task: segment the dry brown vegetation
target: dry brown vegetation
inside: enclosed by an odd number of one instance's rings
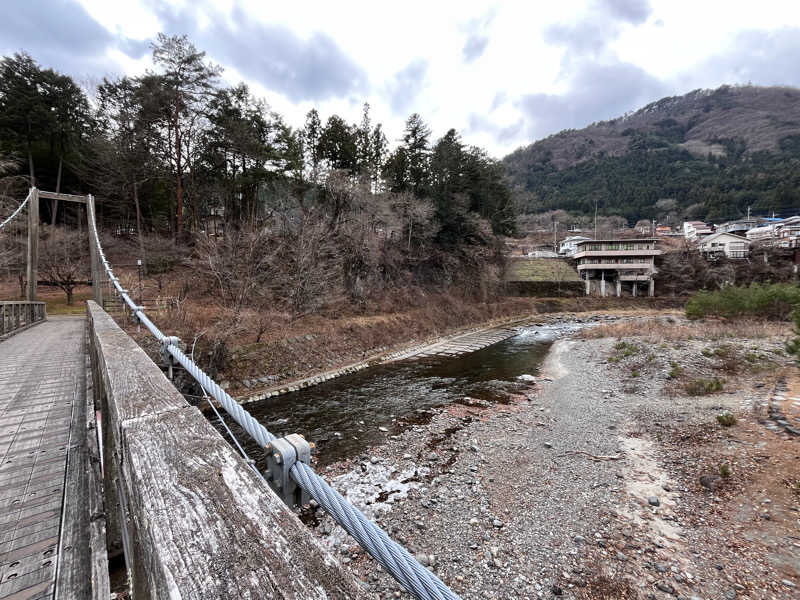
[[[716,340],[735,338],[759,339],[791,336],[791,323],[753,319],[749,320],[726,321],[709,319],[690,322],[673,318],[654,318],[630,320],[584,329],[578,334],[582,337],[591,339],[604,337],[635,338],[652,343],[695,339]]]

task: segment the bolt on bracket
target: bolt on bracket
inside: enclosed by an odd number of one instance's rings
[[[291,468],[298,462],[310,464],[311,445],[300,434],[292,434],[285,437],[273,440],[266,448],[267,452],[267,464],[268,468],[265,477],[268,483],[275,493],[290,507],[301,506],[309,503],[310,499],[309,494],[297,485],[290,475]]]

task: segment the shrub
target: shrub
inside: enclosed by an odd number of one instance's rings
[[[711,316],[730,318],[750,316],[784,320],[789,318],[795,306],[800,305],[800,289],[797,285],[785,283],[779,284],[762,284],[754,283],[747,287],[727,286],[717,291],[701,291],[687,302],[685,310],[687,318],[696,319]]]
[[[792,313],[792,317],[794,325],[794,333],[797,336],[786,344],[786,352],[794,355],[800,361],[800,310],[796,310]]]
[[[724,427],[730,427],[736,424],[737,420],[735,416],[730,411],[725,411],[716,416],[718,422]]]
[[[724,382],[720,379],[715,377],[709,380],[705,379],[696,379],[688,382],[684,385],[684,389],[689,395],[696,396],[706,395],[717,392],[722,390]]]
[[[725,344],[718,347],[712,351],[714,355],[720,358],[730,358],[735,356],[735,350],[729,345]]]
[[[723,479],[727,479],[730,478],[731,474],[731,469],[729,464],[727,463],[723,463],[719,465],[719,471],[720,475]]]
[[[678,363],[671,361],[670,364],[671,368],[667,375],[671,379],[677,379],[681,374],[682,370]]]
[[[614,348],[617,353],[623,357],[627,357],[632,356],[636,354],[640,351],[639,347],[634,344],[623,341],[620,341],[615,344]]]

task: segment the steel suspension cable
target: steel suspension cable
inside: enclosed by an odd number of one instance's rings
[[[434,574],[422,565],[404,548],[395,542],[379,527],[335,490],[307,464],[297,461],[291,468],[290,473],[295,482],[304,490],[377,561],[418,600],[460,600],[459,596],[452,591]],[[199,383],[204,392],[212,396],[239,425],[264,449],[276,438],[241,405],[234,399],[177,346],[178,338],[165,336],[144,313],[141,307],[135,304],[116,278],[102,249],[96,225],[92,201],[86,204],[91,214],[92,232],[99,258],[108,277],[117,292],[135,315],[159,341],[167,352],[179,364]]]
[[[31,195],[30,191],[28,195],[25,199],[10,216],[1,223],[0,224],[0,230],[8,223],[15,218],[27,203]]]

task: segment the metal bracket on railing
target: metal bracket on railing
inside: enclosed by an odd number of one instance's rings
[[[141,333],[141,320],[138,312],[144,312],[144,306],[135,306],[133,310],[133,316],[135,320],[137,327],[137,333]],[[164,351],[162,348],[162,352]]]
[[[173,378],[173,366],[175,362],[173,357],[168,348],[172,346],[180,347],[180,338],[173,336],[168,337],[163,337],[161,341],[161,352],[163,361],[168,368],[168,376],[171,381]]]
[[[311,445],[299,434],[293,434],[273,440],[266,448],[268,469],[265,475],[268,484],[289,507],[302,506],[309,503],[310,499],[308,493],[297,485],[290,475],[291,468],[298,462],[310,464]]]

